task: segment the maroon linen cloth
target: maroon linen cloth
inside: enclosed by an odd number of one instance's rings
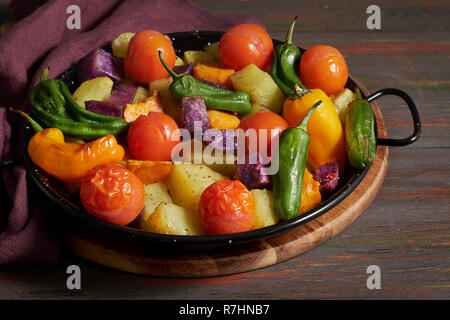
[[[164,33],[194,30],[225,30],[240,23],[257,23],[256,21],[243,15],[209,13],[186,1],[180,0],[104,0],[100,1],[84,0],[16,0],[11,3],[12,13],[20,20],[7,34],[0,38],[0,106],[12,106],[26,110],[28,93],[33,86],[37,84],[41,72],[45,67],[50,66],[49,78],[55,77],[73,65],[95,48],[102,47],[110,42],[122,32],[136,32],[146,29],[153,29]],[[16,164],[0,169],[0,176],[12,207],[11,211],[1,200],[0,219],[0,265],[10,263],[54,263],[58,261],[60,250],[60,241],[49,226],[48,213],[56,209],[45,199],[40,199],[34,207],[30,205],[30,192],[37,192],[31,188],[24,165]],[[22,120],[10,115],[2,108],[0,112],[0,160],[20,156],[21,141],[20,136]],[[67,9],[71,5],[78,5],[81,10],[81,30],[70,30],[66,27]],[[38,198],[46,198],[42,194]]]

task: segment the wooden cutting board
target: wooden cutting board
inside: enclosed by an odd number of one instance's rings
[[[307,251],[317,246],[336,235],[352,223],[365,209],[372,202],[383,182],[387,169],[388,147],[378,145],[374,163],[356,189],[336,206],[318,218],[285,233],[246,246],[217,251],[187,252],[178,252],[162,251],[147,247],[140,247],[135,244],[108,242],[91,234],[68,234],[68,248],[80,256],[100,264],[121,270],[139,274],[173,277],[203,277],[233,274],[258,269],[284,261]],[[381,139],[386,137],[386,131],[385,124],[378,105],[372,102],[378,128],[378,135]]]

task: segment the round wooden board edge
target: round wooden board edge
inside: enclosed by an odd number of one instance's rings
[[[364,178],[355,190],[336,206],[318,218],[280,235],[258,242],[252,246],[226,252],[214,253],[204,252],[184,254],[176,256],[168,256],[147,252],[141,255],[133,250],[121,250],[107,247],[99,241],[76,234],[68,234],[67,241],[69,250],[86,259],[112,268],[138,274],[168,277],[207,277],[234,274],[258,269],[282,262],[308,251],[335,236],[353,222],[369,205],[373,200],[382,184],[387,170],[388,154],[388,148],[384,146],[378,146],[374,162]],[[376,117],[379,137],[386,137],[386,131],[385,124],[378,105],[372,101],[372,106]],[[366,95],[367,91],[358,83],[357,83]]]

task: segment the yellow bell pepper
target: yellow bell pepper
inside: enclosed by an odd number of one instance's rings
[[[311,115],[307,125],[307,130],[311,137],[308,155],[308,164],[315,172],[320,166],[333,161],[338,161],[340,174],[344,171],[346,160],[346,155],[343,130],[339,117],[329,97],[321,89],[312,89],[310,93],[307,93],[302,89],[298,87],[295,94],[291,97],[286,99],[284,106],[283,115],[287,122],[291,126],[297,126],[303,119],[307,112],[317,101],[321,100],[322,102]]]

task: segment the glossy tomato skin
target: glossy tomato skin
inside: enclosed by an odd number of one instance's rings
[[[222,179],[214,183],[204,190],[201,196],[198,209],[198,215],[201,223],[206,232],[211,235],[216,235],[243,232],[250,230],[254,223],[255,207],[254,198],[248,189],[238,180],[233,180]]]
[[[130,41],[124,60],[125,73],[138,82],[143,84],[147,84],[152,81],[168,77],[169,75],[162,65],[158,55],[158,50],[162,50],[162,55],[164,60],[170,68],[173,68],[176,58],[175,51],[169,38],[159,32],[152,30],[145,30],[136,34]]]
[[[309,48],[302,56],[300,66],[300,77],[303,84],[309,89],[321,89],[328,95],[332,95],[336,94],[344,88],[348,78],[348,68],[345,60],[341,53],[336,49],[330,46],[323,45],[320,45]]]
[[[128,131],[127,140],[129,150],[133,158],[138,160],[161,161],[170,161],[172,150],[180,141],[180,135],[179,128],[175,120],[166,114],[159,112],[149,112],[148,115],[141,115],[132,123]]]
[[[115,164],[104,164],[96,167],[90,170],[83,179],[81,183],[80,194],[80,199],[86,212],[106,221],[121,225],[126,225],[133,221],[140,213],[144,207],[145,193],[143,184],[138,177],[128,170]]]
[[[228,30],[221,38],[219,45],[219,52],[222,62],[228,67],[236,70],[240,70],[250,64],[254,64],[263,70],[264,70],[270,65],[273,49],[273,42],[266,30],[260,26],[255,24],[240,24]]]
[[[280,135],[282,131],[289,127],[285,119],[277,114],[267,111],[263,111],[244,118],[239,124],[238,129],[242,129],[245,133],[249,129],[254,129],[257,133],[257,145],[255,145],[250,138],[246,138],[246,150],[248,153],[259,152],[261,153],[260,146],[263,142],[259,139],[265,135],[263,134],[260,136],[260,129],[266,130],[265,141],[266,139],[267,145],[266,150],[269,157],[271,156],[271,149],[276,147]]]

